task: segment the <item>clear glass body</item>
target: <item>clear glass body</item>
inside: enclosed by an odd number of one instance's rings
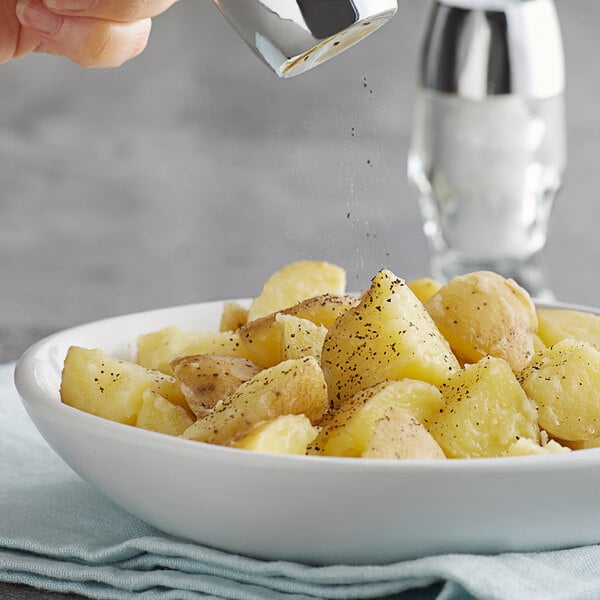
[[[498,95],[477,101],[431,90],[420,90],[416,98],[413,137],[408,163],[408,176],[418,191],[425,232],[430,244],[433,276],[446,280],[458,274],[486,267],[516,278],[529,288],[540,287],[532,278],[532,265],[538,264],[538,255],[545,245],[550,214],[555,196],[561,185],[566,164],[564,96],[533,100],[514,95]]]

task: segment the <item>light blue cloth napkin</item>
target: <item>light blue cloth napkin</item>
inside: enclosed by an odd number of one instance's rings
[[[600,598],[600,546],[555,552],[490,556],[446,555],[388,565],[315,567],[287,562],[268,562],[229,554],[173,538],[143,523],[121,510],[75,475],[48,447],[34,428],[22,407],[13,383],[13,365],[0,365],[0,581],[24,584],[50,590],[78,593],[91,598],[125,600],[224,598],[238,600],[304,600],[318,598],[376,598],[458,600],[596,600]]]

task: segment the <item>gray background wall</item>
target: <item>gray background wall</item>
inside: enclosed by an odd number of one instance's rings
[[[116,71],[84,70],[59,57],[33,56],[0,66],[0,360],[14,360],[27,345],[46,334],[73,324],[120,313],[224,297],[257,295],[262,280],[283,264],[302,257],[332,260],[348,268],[350,288],[363,288],[377,269],[385,265],[407,279],[427,273],[427,252],[414,192],[408,187],[405,174],[418,48],[427,3],[423,0],[403,0],[398,16],[379,32],[331,62],[292,80],[280,81],[249,52],[209,0],[183,0],[155,22],[150,44],[144,55]],[[598,172],[600,72],[598,68],[600,5],[596,0],[558,0],[567,54],[569,147],[570,161],[567,182],[557,202],[547,254],[553,286],[558,299],[600,305],[597,270],[600,248],[596,231],[600,216]]]

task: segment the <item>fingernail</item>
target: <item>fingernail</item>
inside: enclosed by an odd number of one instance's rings
[[[54,34],[58,31],[62,24],[64,17],[56,14],[47,9],[39,0],[19,0],[16,7],[16,13],[19,20],[23,25],[46,35],[50,35]]]
[[[44,0],[45,5],[50,9],[58,11],[81,12],[86,12],[94,9],[98,2],[98,0]]]

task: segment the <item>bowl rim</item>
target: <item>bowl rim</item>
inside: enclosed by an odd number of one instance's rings
[[[358,473],[362,474],[425,472],[464,472],[475,475],[482,472],[536,472],[547,470],[582,468],[600,464],[600,447],[555,454],[467,459],[429,460],[407,459],[403,460],[273,454],[216,445],[171,436],[130,426],[88,413],[62,403],[48,394],[39,381],[36,372],[44,362],[41,356],[58,340],[86,330],[93,330],[133,319],[142,319],[175,312],[217,308],[227,302],[245,303],[249,299],[241,298],[200,302],[147,310],[103,318],[59,330],[37,341],[24,351],[16,362],[14,370],[14,383],[27,413],[40,413],[46,418],[66,420],[85,428],[126,443],[143,444],[162,451],[180,453],[196,458],[239,463],[278,469],[309,469],[320,472]],[[576,310],[600,314],[600,309],[578,304],[544,301],[535,303],[538,308]]]

